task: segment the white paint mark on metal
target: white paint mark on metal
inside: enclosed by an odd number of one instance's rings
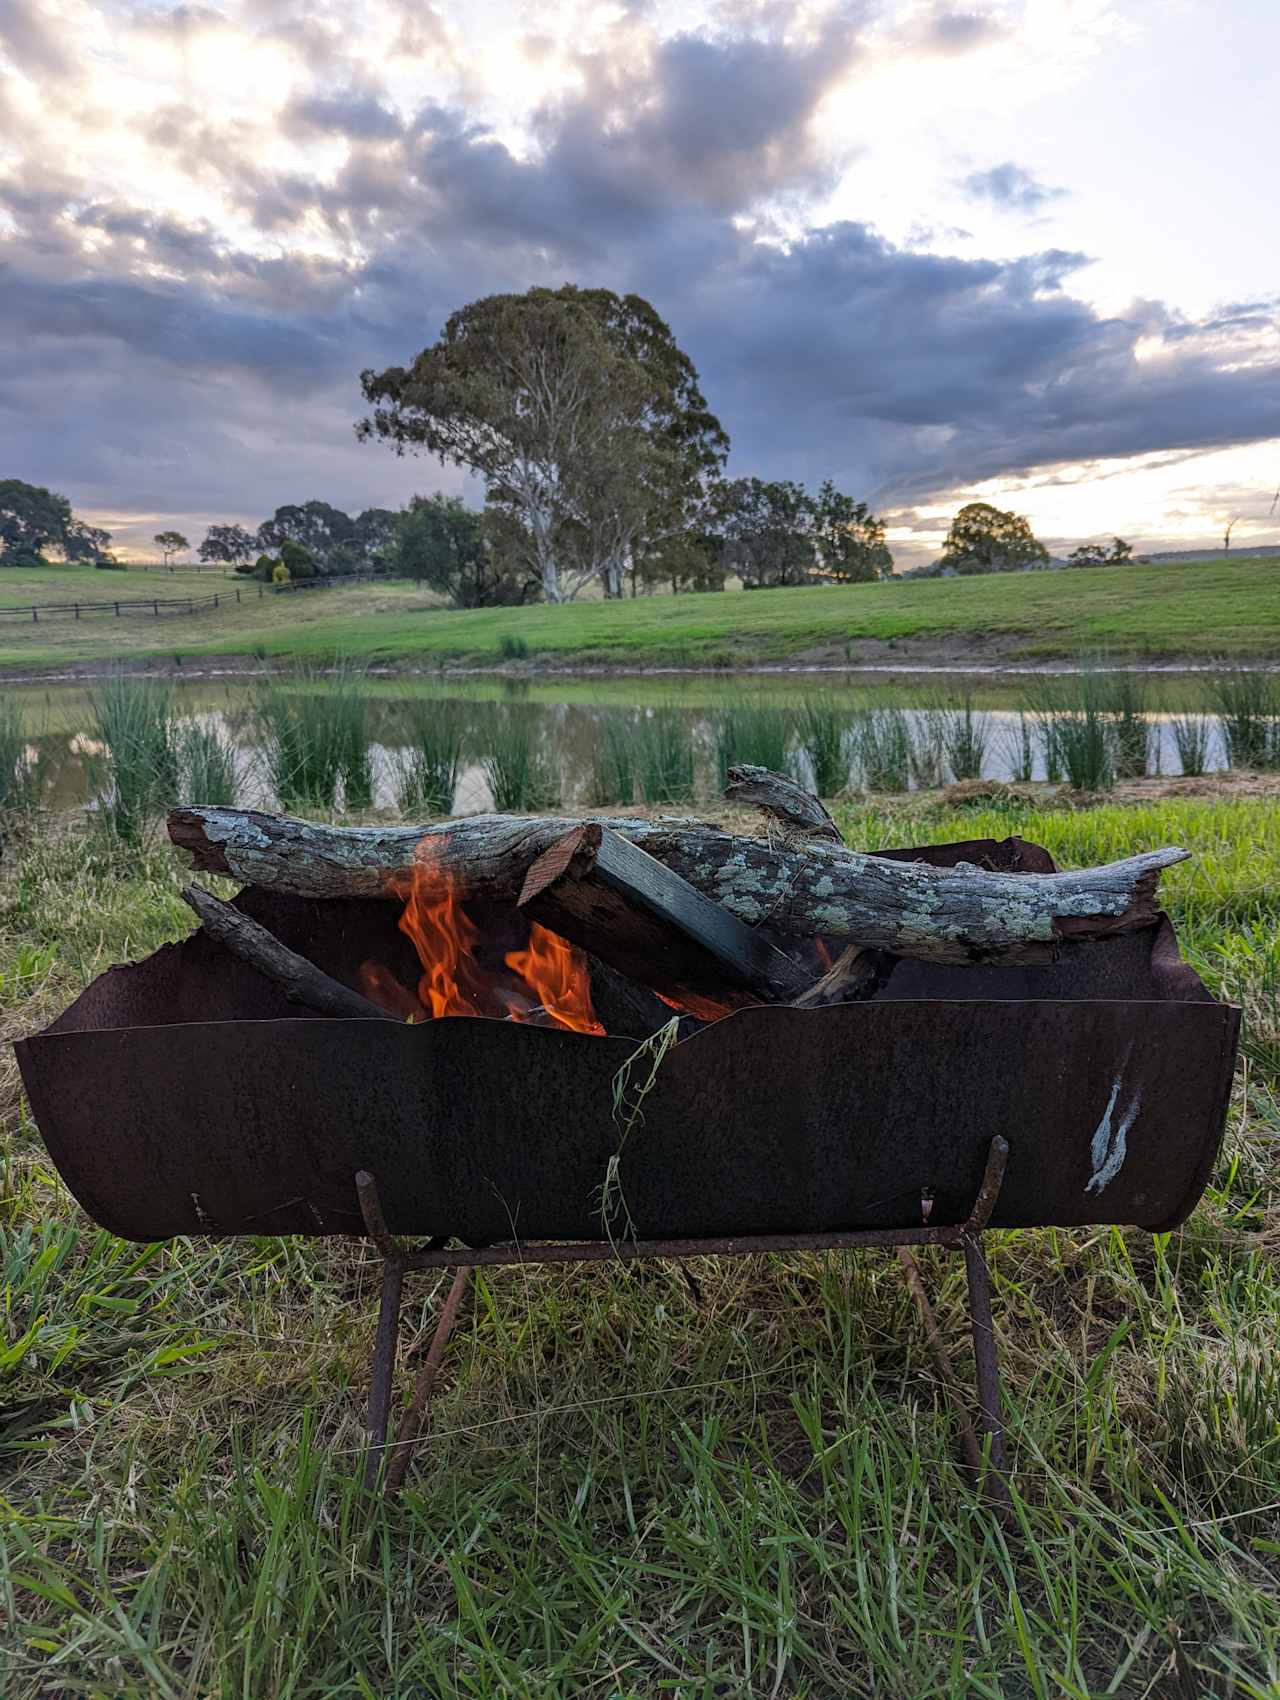
[[[1137,1090],[1117,1125],[1113,1126],[1113,1116],[1123,1088],[1123,1064],[1122,1072],[1115,1077],[1105,1110],[1092,1139],[1091,1149],[1092,1175],[1086,1187],[1086,1193],[1100,1193],[1118,1173],[1125,1160],[1127,1147],[1127,1134],[1132,1127],[1141,1108],[1142,1097],[1141,1090]]]

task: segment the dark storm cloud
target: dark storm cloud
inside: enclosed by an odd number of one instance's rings
[[[860,53],[852,12],[814,40],[680,36],[633,58],[583,57],[577,90],[537,116],[538,152],[519,158],[464,111],[433,103],[402,120],[381,90],[342,74],[288,110],[287,124],[345,137],[345,159],[322,179],[265,165],[257,140],[228,126],[214,133],[199,110],[164,109],[149,119],[151,140],[253,225],[256,241],[236,247],[224,232],[99,196],[31,156],[2,199],[18,230],[0,249],[0,457],[11,474],[54,484],[85,505],[259,519],[282,501],[318,496],[348,507],[394,502],[443,476],[432,463],[401,462],[352,441],[360,369],[404,360],[436,336],[449,311],[479,294],[570,281],[636,290],[654,301],[698,363],[707,395],[734,437],[733,470],[838,481],[883,503],[1057,462],[1183,450],[1280,436],[1280,366],[1263,352],[1275,302],[1234,302],[1198,322],[1151,301],[1106,318],[1070,293],[1085,256],[1052,249],[1004,262],[891,245],[863,223],[845,222],[765,246],[736,223],[820,182],[825,165],[813,122],[824,96]],[[960,42],[962,13],[935,12],[932,26]],[[285,8],[263,8],[264,28],[286,29]]]
[[[960,179],[958,186],[973,200],[984,200],[1001,207],[1027,214],[1036,213],[1052,201],[1063,198],[1066,193],[1064,189],[1043,184],[1024,168],[1010,160],[984,171],[975,171]]]

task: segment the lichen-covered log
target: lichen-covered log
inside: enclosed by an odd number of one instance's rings
[[[604,822],[751,925],[766,925],[780,934],[828,936],[906,957],[953,963],[1029,964],[1051,960],[1061,938],[1105,937],[1151,924],[1159,914],[1156,891],[1161,870],[1187,857],[1181,848],[1158,849],[1099,868],[1051,874],[990,872],[965,864],[945,869],[869,855],[820,841],[797,848],[769,844],[689,820],[610,819]],[[424,853],[468,895],[516,902],[530,863],[579,822],[561,817],[474,816],[428,827],[337,828],[236,809],[192,806],[171,811],[168,830],[175,845],[193,852],[195,868],[231,875],[245,882],[313,897],[392,894]]]

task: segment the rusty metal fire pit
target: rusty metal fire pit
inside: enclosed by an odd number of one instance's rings
[[[1065,941],[1054,964],[1026,968],[948,967],[901,961],[873,1000],[823,1009],[745,1008],[672,1046],[629,1127],[615,1113],[613,1082],[637,1043],[486,1019],[448,1018],[417,1026],[300,1014],[278,988],[198,932],[135,965],[109,969],[47,1030],[16,1045],[26,1089],[50,1155],[76,1198],[100,1225],[135,1241],[187,1234],[369,1234],[386,1259],[369,1420],[369,1480],[383,1460],[403,1274],[424,1268],[938,1244],[966,1251],[982,1417],[999,1491],[1004,1450],[982,1229],[1117,1223],[1163,1232],[1184,1221],[1206,1186],[1221,1137],[1236,1051],[1239,1010],[1217,1003],[1180,955],[1171,924],[1159,924],[1099,942]],[[393,905],[374,899],[303,899],[247,888],[235,904],[348,986],[369,957],[412,971]],[[1014,840],[908,850],[893,856],[1046,870],[1047,853]],[[391,1464],[391,1486],[403,1475],[407,1442]],[[429,1385],[440,1359],[434,1348],[423,1373]]]

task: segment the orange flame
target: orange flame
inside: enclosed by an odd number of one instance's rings
[[[577,1032],[604,1034],[592,1008],[589,971],[583,953],[553,932],[531,923],[527,948],[509,952],[503,960],[515,983],[506,983],[506,976],[484,970],[475,954],[483,936],[463,908],[455,880],[439,866],[437,845],[426,839],[419,845],[407,884],[395,892],[406,900],[398,925],[413,944],[422,967],[416,998],[377,963],[365,963],[361,976],[366,994],[393,1013],[414,1020],[413,1003],[418,1015],[434,1019],[444,1016],[503,1016],[521,1022],[545,1021]]]

